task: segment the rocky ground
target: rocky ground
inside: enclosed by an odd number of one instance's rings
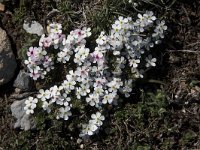
[[[158,66],[148,72],[149,76],[147,81],[143,81],[137,86],[142,90],[135,90],[135,101],[126,102],[122,108],[113,108],[110,112],[109,121],[106,125],[105,131],[101,131],[99,135],[88,141],[82,142],[77,140],[76,132],[70,131],[66,129],[66,125],[58,122],[54,123],[52,127],[45,126],[32,131],[24,131],[18,128],[28,129],[35,126],[31,119],[21,112],[24,106],[20,103],[30,95],[35,93],[37,88],[42,86],[30,79],[23,64],[24,54],[29,46],[39,39],[35,33],[41,35],[42,29],[37,27],[37,31],[31,30],[34,34],[26,32],[23,27],[24,20],[30,21],[37,20],[43,28],[47,24],[48,20],[55,20],[59,22],[64,22],[67,31],[74,27],[80,27],[85,25],[98,26],[96,32],[107,27],[106,23],[109,17],[125,11],[129,12],[122,8],[117,8],[116,3],[111,0],[97,1],[98,0],[89,1],[66,1],[60,2],[43,0],[39,2],[35,1],[26,2],[21,0],[17,1],[7,0],[1,2],[5,7],[5,9],[0,6],[0,149],[76,149],[80,148],[91,149],[187,149],[200,149],[200,63],[200,1],[196,0],[167,1],[165,5],[160,2],[154,1],[154,4],[146,2],[143,9],[152,9],[157,14],[162,14],[167,22],[168,28],[168,32],[166,37],[162,44],[155,49],[159,60]],[[159,105],[151,106],[151,102],[155,102]],[[100,15],[108,11],[107,15],[102,16]],[[69,133],[63,135],[64,130]],[[132,10],[131,13],[137,12],[137,10]],[[158,112],[165,109],[163,113]]]

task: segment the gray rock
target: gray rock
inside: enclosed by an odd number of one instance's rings
[[[17,120],[15,124],[14,123],[14,128],[20,128],[24,130],[27,130],[34,129],[36,125],[33,119],[32,117],[31,119],[31,116],[26,114],[24,108],[26,99],[18,101],[16,101],[15,100],[11,106],[11,110],[12,114]]]
[[[36,35],[41,36],[43,33],[44,35],[44,30],[41,24],[36,21],[34,21],[30,22],[32,23],[28,22],[25,21],[23,25],[24,31],[25,29],[27,33],[34,34],[38,34]]]
[[[6,33],[3,29],[0,28],[0,85],[2,85],[8,82],[13,78],[17,65],[14,55],[12,51],[11,45]]]
[[[33,82],[32,81],[28,73],[27,73],[23,70],[21,70],[16,79],[14,82],[14,87],[18,88],[24,91],[27,91],[31,89],[32,87]]]

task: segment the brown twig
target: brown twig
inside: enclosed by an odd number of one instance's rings
[[[199,44],[200,44],[200,42],[196,42],[194,43],[189,44],[186,46],[193,46]]]
[[[196,54],[200,53],[200,51],[196,51],[188,50],[165,50],[168,52],[180,52],[193,53],[198,53]]]

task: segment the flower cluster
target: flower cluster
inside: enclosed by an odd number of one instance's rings
[[[143,74],[147,68],[156,66],[156,58],[149,54],[152,47],[159,42],[160,38],[164,38],[164,32],[167,28],[165,25],[164,21],[158,21],[151,11],[149,11],[144,14],[138,14],[138,19],[134,22],[131,17],[124,18],[120,16],[114,23],[111,30],[107,35],[103,30],[96,40],[97,46],[92,50],[86,47],[86,39],[91,36],[91,29],[89,28],[78,29],[71,31],[67,37],[62,32],[62,26],[56,23],[50,24],[49,34],[45,38],[45,35],[42,36],[39,43],[40,47],[36,49],[34,53],[39,53],[38,50],[46,53],[41,54],[40,64],[36,64],[33,69],[32,65],[35,55],[30,60],[26,60],[27,67],[32,69],[34,74],[39,65],[43,64],[43,68],[53,68],[52,63],[49,67],[48,63],[41,63],[43,59],[47,57],[46,52],[45,50],[51,46],[57,50],[57,63],[70,64],[72,65],[68,69],[68,73],[65,80],[58,86],[53,86],[45,90],[41,89],[37,95],[38,101],[42,102],[42,108],[49,113],[56,113],[57,119],[61,119],[68,120],[72,113],[72,107],[73,109],[72,101],[79,101],[82,103],[91,107],[99,111],[95,114],[92,114],[89,124],[84,124],[80,136],[82,137],[96,133],[105,118],[99,113],[106,110],[106,105],[117,105],[119,101],[119,93],[123,94],[127,97],[131,96],[133,82],[138,78],[143,78]],[[32,106],[27,102],[25,107],[26,113],[32,113],[36,105]],[[28,57],[31,54],[27,53]]]
[[[66,35],[62,34],[62,28],[61,24],[55,23],[51,23],[53,24],[50,24],[48,32],[49,32],[47,36],[45,36],[45,34],[42,35],[39,41],[39,47],[30,47],[27,53],[28,60],[25,60],[25,64],[26,64],[28,69],[30,73],[30,77],[31,77],[35,80],[37,80],[39,78],[44,79],[45,75],[52,69],[54,69],[54,62],[53,57],[48,56],[47,53],[48,50],[46,49],[52,46],[56,49],[58,49],[60,45],[60,44],[65,36]]]
[[[24,109],[26,112],[26,114],[33,114],[34,112],[35,107],[36,109],[36,105],[38,101],[38,99],[37,98],[29,97],[29,99],[25,101],[25,105]]]
[[[70,60],[71,55],[75,53],[75,55],[74,62],[80,65],[82,64],[89,54],[89,49],[85,47],[86,42],[85,38],[90,36],[91,35],[90,28],[83,28],[82,30],[78,29],[75,30],[70,32],[70,34],[66,37],[68,38],[64,38],[61,44],[63,45],[61,46],[60,47],[60,53],[59,51],[58,56],[57,60],[60,62],[65,63]]]
[[[31,77],[35,80],[39,79],[37,78],[41,78],[43,79],[47,72],[48,72],[52,69],[54,68],[53,65],[54,63],[52,61],[52,57],[50,57],[47,55],[47,51],[44,49],[40,47],[30,47],[27,53],[28,59],[29,60],[25,60],[25,64],[26,64],[30,74],[30,78]]]
[[[99,128],[103,123],[103,122],[105,119],[105,117],[99,112],[95,113],[97,114],[92,114],[91,116],[91,120],[89,120],[89,124],[84,124],[82,125],[83,129],[81,133],[80,132],[80,137],[85,137],[89,135],[90,136],[97,132]]]

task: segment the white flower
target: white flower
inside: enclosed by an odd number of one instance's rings
[[[41,75],[42,74],[38,73],[38,69],[35,73],[34,71],[30,73],[30,77],[34,78],[33,79],[33,80],[37,80]]]
[[[91,36],[92,32],[91,34],[91,28],[83,28],[81,34],[82,32],[83,37],[87,37]]]
[[[114,99],[117,94],[115,92],[111,92],[113,93],[105,94],[103,97],[102,103],[105,104],[109,103],[110,105],[112,103]]]
[[[132,84],[133,80],[131,79],[127,80],[126,79],[124,86],[121,90],[121,92],[125,94],[125,97],[130,97],[130,92],[132,92]]]
[[[100,112],[95,113],[97,114],[92,114],[91,117],[93,120],[91,121],[95,121],[94,122],[98,127],[102,125],[104,123],[102,121],[106,120],[105,119],[105,117],[103,115],[102,116]]]
[[[89,94],[89,97],[86,98],[86,102],[90,104],[92,106],[94,106],[99,103],[99,96],[98,96],[94,94]]]
[[[62,25],[58,23],[52,23],[48,26],[50,26],[50,33],[56,33],[61,34],[62,32]]]
[[[45,100],[50,98],[50,91],[49,90],[45,90],[45,91],[42,89],[40,89],[39,92],[40,94],[37,95],[37,98],[43,100],[41,101],[45,101]]]
[[[89,120],[89,124],[83,124],[82,127],[83,128],[81,134],[79,136],[81,137],[90,136],[94,134],[103,123],[103,122],[105,119],[106,118],[102,115],[101,114],[100,112],[95,113],[97,114],[92,114],[91,116],[91,120]]]
[[[86,96],[89,92],[90,94],[90,85],[88,84],[81,84],[81,96]]]
[[[105,32],[102,31],[99,37],[98,38],[97,40],[96,38],[96,43],[104,49],[110,49],[109,39],[108,36],[105,35]]]
[[[94,133],[98,128],[94,123],[90,121],[89,124],[86,124],[82,125],[83,129],[82,130],[82,134],[80,135],[84,136],[89,135],[90,136],[94,134]]]
[[[82,89],[79,87],[77,87],[76,90],[76,95],[77,99],[81,99],[81,95]]]
[[[123,84],[120,79],[116,78],[113,78],[113,80],[111,82],[107,83],[107,85],[109,88],[109,92],[117,92],[117,91],[120,87],[120,86],[124,85]]]
[[[89,53],[90,50],[87,48],[84,47],[86,46],[81,46],[77,47],[74,51],[76,52],[74,60],[74,62],[80,65],[84,62],[87,57],[88,57]]]
[[[131,68],[131,72],[134,76],[136,78],[143,78],[144,76],[143,77],[144,70],[139,70],[135,68]]]
[[[152,34],[152,37],[156,38],[157,40],[160,36],[160,38],[164,38],[164,31],[167,30],[167,26],[165,25],[165,21],[162,20],[161,22],[159,21],[155,22],[157,23],[157,25],[154,31],[155,33]]]
[[[102,96],[104,94],[104,90],[103,90],[102,86],[97,86],[95,87],[94,88],[94,94],[97,95]]]
[[[69,61],[69,58],[70,60],[72,53],[73,55],[73,51],[72,51],[68,48],[64,47],[66,48],[62,49],[62,51],[57,54],[58,56],[57,60],[60,62],[65,63],[68,61]]]
[[[65,97],[64,104],[63,102],[64,106],[69,106],[69,101],[70,103],[71,99],[72,98],[64,96],[64,93],[63,96]]]
[[[102,52],[98,51],[94,51],[91,55],[93,63],[97,63],[95,62],[101,63],[99,62],[103,60],[103,56]]]
[[[40,89],[39,92],[40,94],[37,95],[37,98],[42,99],[40,100],[45,101],[46,100],[45,93],[43,89]]]
[[[27,51],[27,56],[30,57],[36,57],[37,55],[37,47],[30,47],[28,53]]]
[[[44,59],[43,65],[45,69],[46,67],[46,71],[48,71],[48,72],[52,69],[54,69],[53,63],[54,64],[51,57],[47,56],[45,56]]]
[[[148,23],[153,23],[154,20],[155,22],[156,18],[153,13],[152,11],[147,11],[145,15],[144,13],[144,17],[146,17]]]
[[[96,87],[97,87],[97,86],[102,88],[102,86],[106,83],[106,79],[104,78],[96,78],[93,86]]]
[[[49,106],[50,105],[47,101],[43,101],[42,108],[48,112],[49,114],[51,111],[51,110]]]
[[[70,107],[68,106],[64,107],[62,107],[59,109],[59,113],[57,117],[57,119],[62,118],[65,120],[68,120],[70,118],[68,117],[72,115],[72,114],[70,110]]]
[[[83,67],[78,67],[76,71],[75,70],[75,75],[79,76],[77,77],[77,81],[80,82],[84,80],[84,79],[88,77],[88,74],[89,68],[85,66],[81,66]]]
[[[149,56],[145,58],[147,59],[145,59],[147,63],[146,62],[146,66],[147,68],[152,66],[155,67],[156,65],[155,61],[156,62],[157,61],[156,58],[152,58],[152,55],[147,55]]]
[[[33,59],[30,57],[29,56],[28,60],[25,60],[24,62],[27,66],[28,68],[32,68],[33,65],[35,65],[35,62],[31,60]]]
[[[139,18],[137,21],[137,23],[140,25],[138,26],[144,27],[147,23],[148,22],[146,17],[144,15],[140,14],[138,14],[138,18]]]
[[[65,97],[64,97],[61,95],[53,97],[53,99],[50,100],[52,101],[53,100],[54,103],[55,101],[57,105],[64,105],[64,103]]]
[[[55,85],[54,86],[49,89],[51,90],[49,90],[51,94],[50,93],[50,97],[55,98],[55,99],[52,99],[54,103],[55,101],[55,100],[57,97],[61,95],[61,91],[63,88],[63,86],[59,86],[59,87]]]
[[[129,59],[129,62],[130,66],[134,67],[132,68],[137,68],[139,63],[141,62],[139,61],[141,60],[137,59],[131,58],[133,59]]]
[[[25,105],[24,109],[26,112],[26,114],[33,114],[34,112],[35,107],[36,109],[36,105],[38,101],[38,99],[37,98],[29,97],[29,99],[25,101]]]
[[[52,42],[52,38],[48,36],[49,37],[45,37],[45,34],[43,34],[40,39],[39,42],[39,46],[42,47],[43,47],[47,48],[51,46]]]
[[[63,88],[67,91],[70,91],[75,89],[76,82],[73,80],[69,79],[69,75],[68,78],[68,80],[64,80],[63,85],[62,83]]]
[[[158,27],[157,25],[157,29],[158,29],[162,32],[166,30],[167,30],[167,26],[165,25],[165,21],[163,19],[161,22],[157,21]]]
[[[113,28],[115,32],[119,32],[122,27],[120,23],[115,23],[117,24],[113,24],[112,27]]]

